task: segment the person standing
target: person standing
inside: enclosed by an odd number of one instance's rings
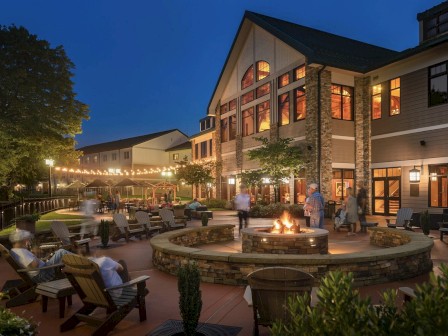
[[[242,227],[243,219],[245,224],[246,229],[248,225],[248,218],[250,207],[250,196],[247,191],[247,189],[244,185],[240,185],[240,193],[236,196],[234,201],[237,212],[238,210],[239,226],[239,232],[241,231]]]
[[[118,190],[116,190],[113,201],[114,203],[114,213],[119,213],[120,203],[120,194]]]
[[[310,211],[310,225],[311,227],[323,229],[324,227],[324,205],[325,205],[323,196],[319,193],[318,189],[318,185],[316,183],[312,183],[309,187],[308,191],[310,195],[306,204],[306,209]]]
[[[358,182],[357,187],[358,185],[358,192],[356,197],[357,203],[360,208],[360,210],[358,214],[359,216],[359,221],[362,222],[366,222],[367,202],[367,192],[362,182]]]
[[[353,189],[349,186],[346,190],[347,200],[346,198],[345,204],[346,218],[348,223],[350,223],[351,230],[348,234],[349,236],[352,235],[356,234],[356,223],[358,220],[358,207],[357,200],[353,195]]]
[[[305,200],[305,203],[303,207],[304,211],[304,215],[307,227],[310,227],[310,217],[311,213],[309,209],[308,210],[309,194],[309,190],[306,191],[307,196]]]

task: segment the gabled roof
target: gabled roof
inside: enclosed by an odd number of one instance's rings
[[[208,129],[195,134],[189,137],[190,141],[195,138],[211,132],[215,131],[215,127],[212,127]]]
[[[155,133],[129,138],[108,142],[87,146],[77,149],[82,151],[86,154],[96,153],[132,147],[142,143],[159,137],[172,132],[177,131],[184,134],[177,129],[168,130]]]
[[[188,140],[182,143],[169,148],[165,150],[166,152],[173,151],[189,149],[191,149],[191,142]]]

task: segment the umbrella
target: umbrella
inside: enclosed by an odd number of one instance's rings
[[[80,188],[84,188],[85,184],[77,180],[78,181],[75,181],[70,184],[65,188],[70,189],[77,189],[77,194],[78,200],[79,202],[79,190]]]
[[[116,184],[115,183],[115,187],[124,187],[141,186],[138,183],[128,178],[125,178],[125,179]],[[128,199],[128,188],[126,188],[126,196]]]
[[[148,182],[144,181],[139,181],[138,183],[142,188],[142,199],[145,195],[145,200],[147,197],[147,189],[149,188],[153,188],[154,186],[154,185]],[[143,194],[143,189],[144,190],[144,196]]]
[[[100,188],[109,187],[109,184],[99,179],[95,179],[94,181],[86,185],[85,188]]]

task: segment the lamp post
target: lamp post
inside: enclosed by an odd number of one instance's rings
[[[54,165],[54,160],[52,159],[45,159],[45,163],[49,168],[49,197],[52,197],[52,193],[51,178],[51,170]]]

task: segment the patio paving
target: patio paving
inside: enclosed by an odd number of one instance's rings
[[[98,239],[91,241],[91,254],[97,256],[106,255],[116,259],[125,259],[132,278],[142,275],[147,275],[151,277],[147,283],[150,293],[146,298],[147,320],[140,323],[138,317],[138,310],[133,311],[121,321],[110,335],[146,335],[150,333],[167,320],[174,319],[180,319],[178,304],[177,278],[154,269],[152,262],[152,250],[148,240],[133,240],[127,244],[123,241],[113,242],[111,248],[107,249],[96,248],[100,243]],[[241,327],[240,336],[251,335],[253,323],[252,310],[243,298],[244,287],[201,283],[203,306],[199,322]],[[47,312],[42,314],[40,301],[11,309],[19,315],[23,312],[26,317],[33,316],[35,321],[40,322],[39,330],[41,335],[59,335],[59,326],[64,319],[58,319],[58,301],[50,299]],[[348,237],[346,231],[334,232],[332,220],[326,219],[326,227],[329,231],[330,253],[348,253],[374,248],[369,245],[369,235],[361,233]],[[374,303],[378,303],[380,292],[388,288],[397,288],[401,286],[415,287],[415,285],[427,280],[428,276],[421,276],[412,279],[384,284],[359,288],[361,295],[369,295]],[[439,241],[438,230],[431,233],[434,238],[434,247],[432,251],[432,258],[435,268],[443,262],[448,264],[448,243]],[[234,211],[215,211],[213,219],[209,221],[209,225],[222,224],[237,224],[238,220]],[[0,258],[0,287],[7,280],[18,278],[12,269],[4,260]],[[87,326],[81,326],[62,334],[69,336],[91,334],[92,328]],[[231,242],[212,247],[226,251],[233,250],[237,253],[241,247],[238,243]],[[66,309],[66,318],[82,306],[78,297],[74,296],[72,306]],[[269,219],[251,219],[250,226],[267,226],[273,222]],[[369,221],[378,220],[380,226],[385,226],[385,220],[380,217],[370,217]],[[189,221],[187,226],[200,226],[201,222],[197,220]],[[268,328],[261,328],[261,335],[269,335]],[[112,216],[106,213],[96,216],[103,218]],[[103,314],[103,310],[99,310],[98,314]],[[234,237],[238,237],[237,229]]]

